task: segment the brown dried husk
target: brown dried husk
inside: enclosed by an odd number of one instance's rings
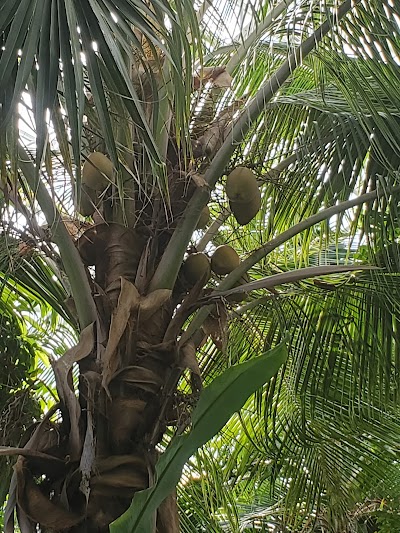
[[[20,522],[33,531],[36,526],[59,533],[107,532],[109,524],[128,508],[135,493],[149,486],[152,481],[157,458],[156,447],[163,435],[167,423],[181,424],[182,414],[190,411],[191,398],[175,394],[176,382],[166,388],[171,373],[189,367],[193,391],[197,394],[201,387],[200,373],[196,359],[196,346],[188,345],[178,350],[177,341],[187,310],[200,295],[201,287],[195,287],[178,313],[173,316],[177,303],[169,290],[146,291],[146,283],[136,286],[136,276],[146,250],[146,238],[140,230],[126,228],[117,224],[102,224],[89,228],[76,243],[86,264],[96,267],[93,285],[99,314],[98,323],[90,325],[82,331],[78,344],[53,363],[60,403],[56,422],[40,423],[26,445],[32,453],[18,459],[6,515],[6,533],[13,532],[13,512],[17,509]],[[159,508],[157,520],[157,533],[179,533],[179,524],[175,496],[171,495]],[[78,386],[72,378],[72,368],[78,364],[80,372]],[[178,413],[175,421],[170,421],[170,412]]]

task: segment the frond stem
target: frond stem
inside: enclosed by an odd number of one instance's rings
[[[63,264],[69,281],[72,293],[76,306],[80,325],[82,329],[96,320],[97,313],[90,287],[88,278],[82,260],[76,247],[61,218],[60,214],[43,182],[42,182],[30,156],[20,144],[18,147],[18,165],[26,180],[31,190],[35,195],[39,205],[43,212],[48,225],[51,230],[55,244],[58,246]]]
[[[284,0],[281,2],[268,12],[262,23],[256,26],[256,27],[242,43],[231,58],[226,66],[226,69],[228,73],[232,74],[236,68],[242,61],[250,48],[255,42],[271,25],[295,0]]]

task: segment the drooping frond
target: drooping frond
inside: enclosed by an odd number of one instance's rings
[[[193,42],[197,42],[195,16],[191,3],[172,5],[168,2],[149,3],[88,1],[80,2],[63,2],[48,0],[43,4],[39,2],[21,2],[17,5],[7,4],[0,13],[0,33],[3,43],[0,62],[2,70],[1,86],[2,130],[8,127],[7,136],[3,135],[2,156],[4,165],[7,144],[12,147],[18,134],[16,127],[21,94],[26,91],[30,95],[36,138],[36,160],[38,164],[44,161],[48,152],[49,125],[53,122],[59,141],[63,138],[62,152],[67,166],[72,154],[75,166],[79,169],[82,149],[87,149],[85,138],[92,134],[92,149],[107,150],[115,165],[118,161],[118,154],[128,154],[140,144],[144,148],[143,155],[159,180],[164,180],[162,150],[157,139],[159,128],[157,111],[159,105],[172,107],[177,128],[184,128],[187,121],[187,104],[190,88],[192,56],[187,35],[191,32]],[[142,92],[145,84],[160,92],[150,98],[156,106],[153,117],[149,117]],[[163,89],[157,77],[170,80],[167,92]],[[159,181],[160,188],[166,185]],[[152,72],[152,64],[157,72]]]

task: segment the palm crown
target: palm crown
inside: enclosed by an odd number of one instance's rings
[[[398,422],[398,239],[399,97],[399,7],[391,2],[331,2],[295,1],[246,3],[205,1],[200,7],[189,2],[22,0],[18,5],[7,0],[0,9],[1,52],[0,71],[2,202],[1,268],[4,351],[2,418],[14,432],[2,435],[1,455],[18,456],[12,475],[10,459],[2,459],[7,483],[0,485],[0,496],[8,501],[4,516],[4,531],[13,532],[15,508],[21,531],[96,531],[254,531],[344,531],[395,530],[400,481],[396,459],[400,429]],[[249,168],[257,204],[250,217],[227,179],[237,167]],[[216,268],[215,248],[229,245],[240,256],[232,268]],[[193,272],[187,264],[199,253],[206,253],[205,269]],[[48,353],[55,378],[45,368]],[[177,485],[180,527],[173,489]]]

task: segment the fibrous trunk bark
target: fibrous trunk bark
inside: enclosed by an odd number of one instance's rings
[[[7,533],[13,530],[12,505],[16,505],[18,519],[27,531],[34,531],[38,524],[41,531],[81,533],[108,532],[110,524],[128,508],[135,493],[152,485],[157,458],[156,445],[161,441],[167,425],[174,425],[186,407],[184,398],[177,399],[175,376],[180,357],[176,337],[180,330],[179,326],[170,327],[178,299],[169,289],[147,293],[146,283],[152,247],[147,233],[114,224],[100,224],[89,229],[79,240],[78,247],[86,265],[94,267],[95,275],[91,281],[99,319],[81,332],[79,344],[52,363],[60,400],[57,418],[48,417],[37,426],[25,447],[48,455],[41,457],[20,456],[15,467],[6,524]],[[175,495],[171,494],[158,509],[157,533],[175,533],[180,530]],[[78,382],[72,371],[79,365]]]

